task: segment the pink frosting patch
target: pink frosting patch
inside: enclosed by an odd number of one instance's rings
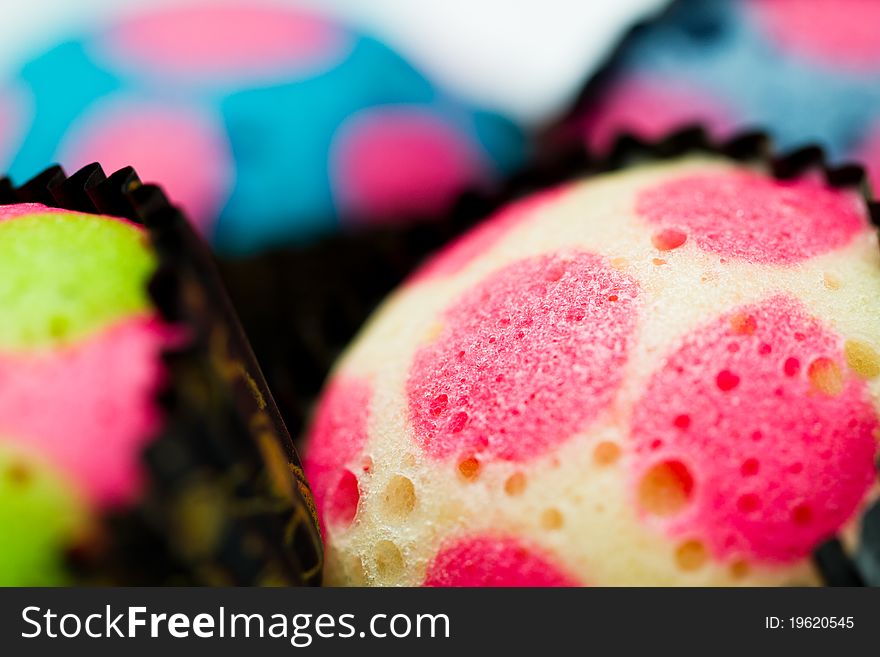
[[[116,103],[105,106],[74,125],[61,149],[60,161],[67,167],[76,168],[97,160],[109,172],[129,165],[134,166],[143,181],[159,183],[175,203],[179,203],[201,231],[208,232],[227,196],[233,175],[232,158],[223,128],[213,117],[184,107],[170,108],[130,103]]]
[[[82,214],[49,207],[39,203],[21,203],[10,205],[0,205],[0,221],[16,218],[17,217],[38,214]]]
[[[749,0],[748,7],[751,12],[773,39],[783,47],[804,54],[856,69],[873,71],[880,70],[880,41],[877,37],[877,27],[880,23],[880,4],[874,0]]]
[[[684,234],[700,248],[724,256],[761,264],[794,264],[842,246],[867,227],[867,220],[854,195],[847,191],[832,189],[812,180],[780,181],[751,171],[687,176],[661,183],[640,192],[637,199],[637,213],[660,229],[674,229]]]
[[[79,485],[96,504],[106,507],[131,501],[140,491],[143,479],[140,467],[141,450],[151,439],[159,418],[153,399],[163,375],[159,354],[171,338],[170,329],[155,318],[144,317],[124,321],[71,347],[26,355],[0,354],[0,435],[36,450]]]
[[[52,214],[76,215],[88,217],[105,217],[105,215],[97,215],[46,206],[39,203],[19,203],[11,205],[0,205],[0,221],[11,219],[22,216]],[[136,225],[128,219],[120,217],[106,217],[113,222]]]
[[[336,377],[326,388],[316,409],[307,440],[304,462],[304,469],[313,491],[317,509],[325,532],[328,524],[332,527],[346,527],[352,522],[356,514],[360,496],[356,474],[364,468],[361,459],[364,445],[366,441],[371,389],[368,382],[358,379]]]
[[[853,514],[875,478],[874,459],[877,445],[873,435],[879,424],[863,381],[848,374],[842,356],[842,339],[822,326],[794,299],[780,296],[739,310],[689,334],[652,379],[634,411],[632,426],[634,481],[660,462],[675,467],[690,499],[676,515],[654,519],[673,536],[698,536],[718,559],[745,557],[767,562],[788,562],[807,556],[816,545],[839,529]]]
[[[297,10],[242,2],[223,2],[153,10],[128,20],[105,34],[99,47],[114,64],[156,72],[164,76],[170,76],[202,79],[206,76],[223,78],[284,73],[290,70],[322,68],[336,60],[348,41],[346,35],[318,16]]]
[[[404,217],[436,214],[444,210],[466,186],[487,176],[479,149],[460,131],[432,113],[416,108],[394,107],[365,110],[348,119],[338,130],[331,152],[331,173],[337,202],[342,212],[356,221],[374,222]]]
[[[459,540],[442,548],[428,568],[424,586],[431,587],[565,587],[578,586],[577,582],[558,567],[540,551],[523,545],[515,539],[506,537],[476,536]]]
[[[517,262],[497,272],[466,293],[443,316],[444,326],[440,338],[417,351],[407,382],[409,407],[417,441],[428,454],[438,459],[454,456],[522,461],[537,457],[586,427],[611,403],[620,381],[637,321],[638,284],[591,253],[544,255]]]
[[[568,187],[561,186],[534,194],[510,204],[449,245],[432,257],[414,273],[408,282],[415,283],[439,277],[452,275],[460,271],[476,258],[484,253],[516,226],[539,213],[541,209],[557,200]]]
[[[729,133],[732,123],[727,110],[714,99],[705,96],[697,91],[669,81],[661,84],[646,80],[632,79],[621,82],[606,90],[600,100],[581,119],[580,130],[590,148],[598,152],[607,152],[621,133],[630,133],[646,139],[657,140],[675,129],[689,124],[698,123],[708,128],[715,136],[722,137]]]

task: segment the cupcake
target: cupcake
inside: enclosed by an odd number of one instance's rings
[[[507,205],[431,258],[381,305],[333,369],[307,432],[304,466],[314,491],[327,553],[325,582],[340,585],[509,586],[634,585],[778,585],[862,582],[877,565],[877,471],[880,377],[880,251],[869,205],[858,189],[858,169],[823,170],[814,149],[771,163],[755,157],[762,140],[745,136],[718,150],[686,148],[699,137],[691,132],[649,149],[617,148],[623,168],[544,187]]]
[[[583,139],[593,150],[606,152],[621,131],[652,140],[684,124],[701,123],[718,137],[756,126],[768,131],[782,148],[792,148],[808,142],[820,143],[834,162],[855,161],[864,162],[875,186],[880,178],[880,47],[875,28],[880,18],[880,4],[866,0],[678,0],[657,19],[638,28],[624,41],[603,72],[589,84],[576,108],[564,123],[563,134]]]
[[[107,178],[95,164],[68,178],[57,167],[17,189],[6,183],[0,193],[0,298],[5,313],[0,335],[0,513],[6,536],[0,547],[0,585],[56,585],[81,582],[120,583],[306,583],[316,581],[320,571],[320,547],[312,518],[311,499],[288,435],[199,239],[156,187],[142,186],[130,168]]]
[[[465,187],[490,182],[519,164],[527,144],[522,128],[505,118],[447,91],[426,77],[390,47],[312,9],[284,7],[275,2],[233,1],[216,4],[193,2],[127,11],[119,20],[102,20],[85,34],[69,38],[25,64],[0,101],[0,122],[15,128],[0,131],[0,165],[18,179],[30,177],[55,161],[73,170],[97,159],[108,167],[135,166],[145,179],[163,181],[172,201],[179,204],[219,252],[242,256],[347,228],[441,214]]]

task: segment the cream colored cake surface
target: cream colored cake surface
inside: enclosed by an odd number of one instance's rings
[[[326,583],[336,585],[776,585],[818,583],[809,555],[818,544],[837,532],[852,538],[859,512],[874,494],[880,337],[880,251],[863,202],[853,191],[828,188],[816,176],[782,183],[755,169],[717,158],[689,157],[576,181],[508,207],[437,256],[384,303],[338,363],[315,413],[306,449],[306,471],[312,483],[327,545]]]

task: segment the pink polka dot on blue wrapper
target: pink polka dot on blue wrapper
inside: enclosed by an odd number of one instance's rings
[[[27,121],[18,106],[0,109],[15,118],[20,140],[0,130],[0,155],[14,180],[24,180],[57,161],[69,170],[97,160],[109,171],[132,164],[146,181],[160,183],[221,253],[246,254],[358,225],[401,222],[441,214],[465,188],[490,183],[520,165],[527,147],[524,131],[503,117],[484,110],[440,89],[385,44],[312,12],[240,0],[213,5],[193,4],[149,10],[97,28],[84,37],[63,42],[24,65],[14,84],[32,104]]]
[[[822,144],[835,163],[856,160],[866,164],[874,182],[880,181],[880,73],[880,40],[876,36],[880,5],[874,0],[678,0],[661,16],[628,37],[611,62],[601,84],[595,87],[571,118],[575,128],[590,146],[604,152],[620,132],[632,132],[651,139],[688,124],[699,123],[721,139],[738,131],[758,128],[768,131],[781,149],[796,148],[808,143]]]

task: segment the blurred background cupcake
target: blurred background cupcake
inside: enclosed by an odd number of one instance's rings
[[[21,181],[56,161],[72,169],[97,160],[109,168],[134,165],[146,179],[161,181],[221,253],[242,255],[349,227],[440,215],[465,188],[490,185],[519,166],[530,151],[530,130],[565,104],[585,70],[606,51],[631,17],[657,1],[639,0],[617,6],[585,8],[569,2],[525,6],[514,11],[497,2],[446,7],[388,1],[365,4],[226,0],[219,2],[116,3],[94,0],[65,9],[67,3],[27,4],[5,17],[4,47],[9,73],[0,109],[0,165]]]
[[[617,135],[625,131],[651,140],[686,123],[702,123],[716,136],[727,136],[738,129],[758,127],[768,131],[781,148],[793,148],[813,141],[823,146],[834,161],[855,160],[865,163],[875,186],[880,180],[880,41],[875,30],[880,21],[880,4],[871,0],[676,0],[660,18],[632,31],[603,72],[588,85],[561,133],[562,140],[583,139],[594,151],[607,152]]]

